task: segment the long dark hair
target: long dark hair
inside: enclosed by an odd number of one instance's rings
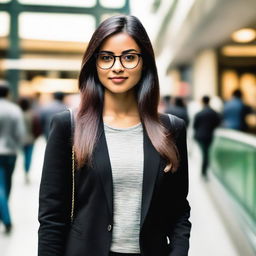
[[[143,125],[154,147],[167,161],[169,168],[166,169],[174,171],[178,168],[178,153],[170,134],[160,122],[157,109],[159,100],[159,84],[153,49],[149,38],[141,22],[135,16],[119,15],[108,18],[101,23],[94,33],[90,41],[83,57],[82,66],[79,78],[79,87],[81,94],[81,101],[76,118],[75,134],[74,139],[74,145],[77,163],[79,168],[86,164],[91,164],[93,151],[98,138],[97,137],[98,126],[101,121],[103,110],[103,102],[104,88],[99,81],[97,74],[95,59],[95,55],[105,39],[112,35],[122,32],[126,33],[134,39],[139,46],[143,55],[143,69],[140,81],[136,86],[136,96],[140,118]]]

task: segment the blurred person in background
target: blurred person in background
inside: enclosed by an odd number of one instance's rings
[[[39,119],[36,113],[32,110],[31,105],[31,100],[27,98],[22,98],[19,100],[19,104],[23,112],[25,123],[26,131],[26,135],[24,136],[23,143],[24,166],[25,176],[25,181],[28,185],[29,181],[29,172],[31,165],[32,156],[34,145],[35,140],[41,133],[41,131]]]
[[[161,113],[165,113],[165,110],[170,103],[170,96],[166,95],[167,96],[161,96],[159,101],[158,108],[158,112]]]
[[[42,94],[40,92],[36,92],[36,94],[35,92],[31,99],[31,107],[34,113],[37,117],[39,120],[40,122],[40,114],[42,107],[41,103],[42,105],[41,101],[40,103]],[[42,128],[40,128],[41,130],[42,133]]]
[[[171,95],[166,95],[162,97],[162,101],[164,105],[164,111],[162,112],[166,113],[166,110],[172,106],[171,99],[172,101],[172,99]]]
[[[81,94],[81,103],[74,116],[74,150],[76,162],[76,170],[72,173],[72,129],[70,112],[66,111],[55,116],[53,120],[51,130],[46,149],[40,189],[39,210],[39,222],[40,220],[38,256],[73,256],[77,255],[92,256],[140,256],[167,256],[188,255],[190,231],[191,225],[189,221],[190,207],[186,198],[188,191],[188,171],[186,137],[186,130],[184,121],[176,117],[158,113],[159,85],[157,72],[152,45],[143,26],[135,16],[120,15],[111,17],[102,22],[93,35],[85,52],[79,79],[79,86]]]
[[[224,104],[223,115],[223,127],[230,129],[233,129],[241,131],[246,131],[248,130],[248,126],[246,122],[246,116],[251,113],[253,112],[252,108],[244,103],[242,99],[243,96],[241,90],[237,89],[233,92],[232,97],[232,99]]]
[[[209,104],[210,100],[209,96],[203,96],[201,101],[204,108],[195,115],[194,124],[193,126],[195,131],[194,136],[200,147],[202,154],[202,160],[201,173],[203,178],[207,179],[207,169],[209,165],[209,149],[212,143],[214,130],[217,128],[220,123],[220,115],[215,111],[211,108]]]
[[[175,97],[173,100],[173,104],[168,104],[170,105],[166,108],[165,113],[171,114],[176,116],[184,120],[187,128],[189,124],[189,120],[187,108],[185,104],[183,99],[180,97]]]
[[[47,104],[41,108],[40,113],[40,120],[43,133],[46,139],[48,139],[50,128],[50,124],[52,119],[54,115],[65,110],[67,108],[65,104],[63,103],[65,95],[63,92],[55,92],[53,95],[53,101]]]
[[[24,121],[21,109],[18,106],[7,99],[9,92],[9,86],[7,82],[1,80],[0,83],[0,218],[5,226],[5,232],[10,233],[12,225],[8,204],[8,200],[11,192],[12,177],[15,166],[18,150],[22,144],[22,140],[25,134],[25,130]]]

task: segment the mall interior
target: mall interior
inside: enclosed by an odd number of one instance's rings
[[[256,256],[256,0],[250,0],[109,0],[0,0],[0,80],[5,80],[9,82],[11,90],[10,100],[17,102],[22,97],[36,99],[41,106],[48,104],[52,99],[52,93],[60,91],[65,93],[65,104],[70,107],[78,107],[79,100],[77,79],[80,71],[83,54],[95,29],[104,19],[117,14],[129,14],[137,16],[146,28],[154,48],[160,84],[160,99],[159,111],[163,111],[165,96],[180,97],[186,104],[190,121],[188,126],[187,135],[189,163],[189,200],[191,207],[191,218],[192,226],[189,256]],[[30,184],[24,183],[23,156],[19,153],[13,177],[13,186],[9,202],[11,215],[13,220],[13,230],[9,235],[4,234],[3,227],[0,222],[0,256],[24,255],[33,256],[37,254],[38,206],[38,194],[46,141],[43,136],[39,136],[35,142],[30,173]],[[205,94],[211,98],[211,107],[221,115],[225,104],[232,99],[232,92],[238,88],[242,93],[244,102],[252,111],[246,117],[247,130],[242,131],[224,128],[220,125],[215,131],[210,150],[209,179],[203,180],[200,174],[200,164],[202,160],[199,147],[194,139],[193,122],[196,113],[201,110],[200,100]]]

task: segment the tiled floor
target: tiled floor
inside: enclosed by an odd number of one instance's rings
[[[43,139],[39,138],[36,144],[34,154],[31,171],[31,183],[27,186],[24,181],[24,174],[22,171],[22,158],[19,157],[13,180],[13,188],[10,201],[12,217],[14,226],[12,234],[8,236],[3,235],[3,227],[0,225],[0,256],[37,256],[37,234],[38,224],[37,220],[38,202],[38,192],[42,166],[45,144]],[[200,178],[199,172],[197,167],[200,161],[199,153],[197,147],[193,146],[190,150],[190,154],[194,161],[190,160],[190,191],[189,198],[192,210],[191,215],[191,220],[193,226],[191,236],[191,246],[189,256],[238,256],[226,231],[217,210],[212,203],[206,188],[207,184],[204,183]]]

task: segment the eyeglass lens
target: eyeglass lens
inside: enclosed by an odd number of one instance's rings
[[[100,53],[102,54],[98,54],[97,59],[97,64],[100,68],[105,69],[110,69],[114,64],[116,60],[118,57],[123,67],[129,69],[135,68],[138,65],[139,61],[139,55],[131,53],[120,55],[122,56],[115,56],[110,54],[104,53]]]

